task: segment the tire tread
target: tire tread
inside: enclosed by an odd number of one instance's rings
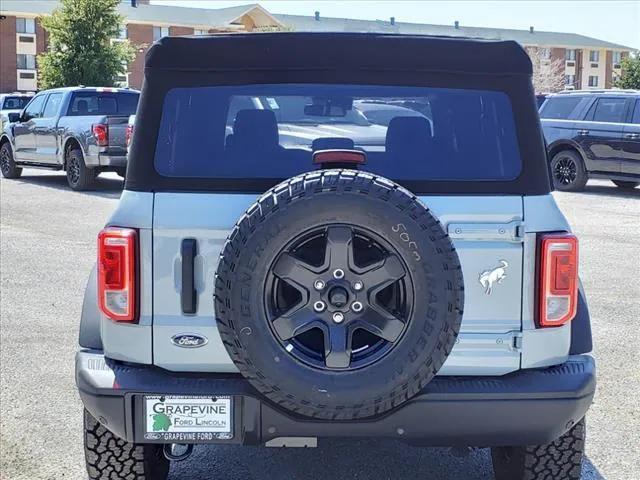
[[[311,172],[294,177],[280,184],[267,192],[240,217],[222,250],[216,275],[214,301],[219,332],[231,357],[243,376],[272,401],[286,409],[307,417],[334,420],[370,417],[392,409],[405,402],[422,390],[431,380],[442,366],[453,347],[458,334],[462,314],[464,290],[461,265],[448,235],[436,217],[424,206],[419,213],[415,213],[418,198],[402,187],[384,178],[369,173],[350,170],[327,170],[320,172]],[[452,271],[456,281],[448,286],[451,292],[448,310],[455,319],[453,329],[447,322],[438,335],[437,350],[430,357],[436,360],[386,396],[372,399],[368,402],[331,407],[310,402],[282,392],[261,373],[259,367],[252,363],[238,338],[228,314],[231,308],[230,293],[232,285],[229,279],[240,257],[243,245],[247,239],[246,231],[252,231],[257,224],[264,222],[283,205],[324,190],[340,194],[349,190],[386,202],[391,202],[400,212],[407,212],[419,221],[421,227],[433,241],[442,245],[443,271]]]
[[[117,437],[96,420],[89,412],[84,410],[84,442],[86,466],[88,474],[90,480],[165,480],[168,474],[169,462],[162,455],[161,447],[154,445],[142,445],[130,443]]]

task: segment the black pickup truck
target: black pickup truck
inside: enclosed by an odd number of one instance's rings
[[[96,176],[101,172],[114,171],[123,177],[126,170],[126,133],[129,116],[135,113],[140,92],[128,89],[92,87],[70,87],[43,91],[34,96],[21,112],[9,114],[9,122],[0,136],[0,167],[4,178],[16,178],[21,175],[23,167],[65,170],[70,188],[76,190],[90,189]]]

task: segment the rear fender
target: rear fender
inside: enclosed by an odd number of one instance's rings
[[[582,283],[580,281],[579,290],[577,312],[571,323],[571,341],[569,354],[571,355],[588,353],[592,351],[593,346],[591,329],[590,316],[585,294]]]
[[[88,279],[85,291],[83,303],[79,333],[79,343],[81,347],[90,349],[103,350],[100,328],[100,314],[97,302],[97,276],[96,265],[94,264]]]

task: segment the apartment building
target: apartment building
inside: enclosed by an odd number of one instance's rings
[[[122,0],[119,9],[125,20],[116,41],[129,40],[136,49],[136,58],[123,71],[119,80],[122,86],[141,88],[143,73],[144,53],[155,40],[168,35],[197,35],[233,32],[248,32],[282,30],[332,32],[367,32],[455,36],[499,40],[514,40],[542,57],[542,62],[563,63],[566,87],[576,89],[611,88],[616,78],[621,75],[621,60],[631,52],[632,48],[577,34],[537,31],[533,26],[526,30],[499,29],[461,25],[457,21],[448,26],[398,22],[393,18],[373,21],[323,17],[319,11],[310,16],[272,14],[258,4],[219,9],[173,7],[149,4],[149,0]],[[46,49],[47,39],[38,18],[50,14],[60,4],[54,0],[1,0],[0,5],[0,92],[37,90],[37,55]]]

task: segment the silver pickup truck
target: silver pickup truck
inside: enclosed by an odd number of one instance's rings
[[[0,137],[0,164],[2,175],[6,178],[16,178],[21,175],[23,167],[65,170],[70,188],[76,190],[90,189],[97,175],[106,171],[114,171],[123,177],[126,170],[126,133],[129,116],[135,113],[140,92],[127,89],[92,87],[69,87],[43,91],[34,96],[21,112],[9,114],[9,120]]]

